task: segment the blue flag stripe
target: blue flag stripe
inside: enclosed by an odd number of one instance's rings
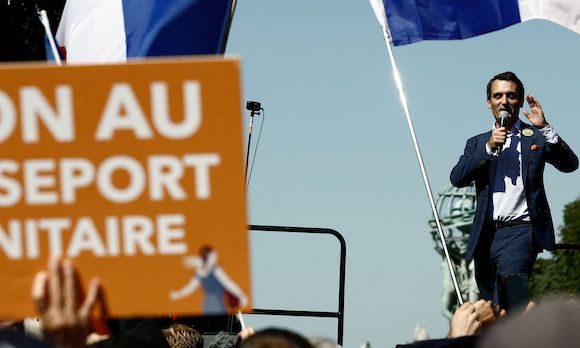
[[[171,56],[201,54],[220,54],[223,46],[224,37],[227,27],[231,4],[231,0],[175,0],[171,1],[163,0],[122,0],[123,8],[127,50],[127,57],[162,56]]]
[[[511,25],[521,22],[518,0],[383,0],[394,46],[408,44],[423,40],[440,40],[463,39],[479,35],[504,28]]]

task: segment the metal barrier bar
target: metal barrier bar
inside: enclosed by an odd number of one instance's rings
[[[580,244],[556,244],[555,250],[580,250]]]
[[[311,316],[329,318],[338,318],[338,313],[336,312],[307,311],[291,310],[282,310],[260,309],[253,309],[251,314],[268,315],[294,316],[302,316],[309,317]]]
[[[339,286],[338,311],[334,312],[311,311],[295,310],[269,309],[253,309],[252,314],[290,316],[326,317],[327,318],[337,318],[338,322],[337,327],[337,344],[343,345],[344,321],[344,308],[345,286],[346,247],[346,243],[342,235],[338,232],[332,229],[280,226],[250,225],[248,230],[260,232],[277,232],[296,233],[327,234],[332,235],[337,238],[340,244]]]

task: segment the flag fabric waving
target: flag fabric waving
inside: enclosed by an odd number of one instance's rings
[[[44,29],[44,43],[47,61],[52,62],[59,65],[61,64],[61,58],[58,51],[51,29],[50,24],[46,10],[39,10],[39,19]]]
[[[232,4],[232,0],[67,0],[63,12],[56,37],[59,44],[66,52],[66,58],[69,63],[92,63],[125,62],[127,58],[151,56],[173,56],[203,54],[218,54],[222,52]]]
[[[580,0],[575,0],[382,0],[390,34],[394,46],[409,44],[423,40],[442,40],[463,39],[502,29],[514,24],[533,19],[544,19],[554,22],[580,34]],[[370,0],[377,15],[377,1]]]

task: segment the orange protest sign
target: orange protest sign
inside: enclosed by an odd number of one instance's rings
[[[0,67],[0,202],[0,280],[0,318],[18,318],[35,314],[29,292],[34,273],[45,268],[50,255],[74,259],[85,282],[92,277],[101,278],[112,316],[213,314],[248,306],[250,291],[247,228],[244,191],[239,62],[235,60],[182,60],[141,62],[119,65],[54,67],[50,66],[16,65]]]

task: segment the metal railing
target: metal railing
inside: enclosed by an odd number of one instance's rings
[[[555,250],[580,250],[580,244],[566,244],[562,243],[560,244],[556,244]]]
[[[343,345],[344,319],[345,276],[346,256],[346,242],[340,233],[332,229],[280,226],[250,225],[248,230],[259,232],[299,233],[312,234],[324,234],[331,235],[337,238],[340,244],[339,286],[338,301],[338,308],[337,312],[321,311],[293,310],[279,309],[264,309],[252,308],[252,314],[265,315],[287,316],[308,317],[333,318],[337,318],[337,344]]]

